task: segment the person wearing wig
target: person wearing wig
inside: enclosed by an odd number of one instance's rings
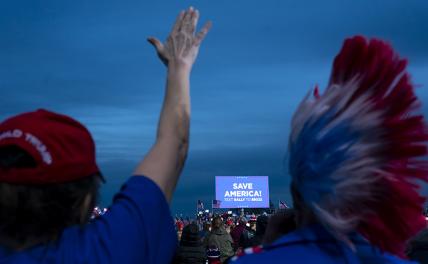
[[[329,84],[321,95],[317,87],[304,98],[294,114],[289,139],[289,171],[292,178],[291,187],[296,215],[297,230],[281,237],[271,244],[247,249],[241,257],[234,259],[235,263],[297,263],[411,263],[404,257],[405,242],[425,226],[425,219],[422,214],[424,200],[418,193],[420,180],[427,181],[428,176],[427,149],[426,144],[428,136],[423,116],[417,111],[420,106],[406,68],[408,62],[403,59],[384,41],[357,36],[346,40],[340,52],[335,58]]]

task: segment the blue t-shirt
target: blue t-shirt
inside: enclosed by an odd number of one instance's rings
[[[157,263],[170,263],[174,255],[177,244],[177,237],[167,202],[162,192],[154,182],[144,176],[132,176],[124,185],[119,193],[115,195],[112,205],[106,213],[83,227],[74,226],[64,230],[60,238],[55,242],[48,245],[37,246],[21,252],[10,252],[0,247],[0,263],[82,263]]]
[[[372,263],[373,264],[410,264],[415,262],[404,260],[387,253],[384,253],[375,247],[371,245],[360,235],[354,234],[351,238],[357,251],[354,251],[344,243],[338,241],[320,225],[314,225],[299,229],[280,238],[271,245],[246,249],[246,254],[238,258],[236,257],[232,259],[231,264],[249,264],[272,263],[296,263],[301,264],[306,263],[329,264],[341,263],[354,264]]]

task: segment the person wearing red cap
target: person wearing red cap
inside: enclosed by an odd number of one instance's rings
[[[168,67],[166,92],[157,132],[156,142],[135,171],[134,176],[127,181],[115,197],[111,206],[105,214],[89,222],[89,218],[96,202],[99,185],[104,180],[96,163],[94,142],[88,130],[81,124],[70,117],[45,110],[39,110],[12,117],[0,123],[0,259],[2,263],[168,263],[172,260],[177,244],[177,239],[168,205],[185,161],[188,148],[190,113],[189,81],[190,73],[201,43],[210,28],[210,23],[206,24],[199,33],[195,34],[199,14],[197,10],[190,8],[180,13],[167,41],[162,43],[154,37],[147,40],[155,47],[161,60]]]

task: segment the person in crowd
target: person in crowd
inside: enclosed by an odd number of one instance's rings
[[[257,218],[254,215],[254,219],[251,221],[246,223],[239,239],[238,248],[243,249],[244,249],[251,246],[252,244],[252,240],[255,235],[256,223]]]
[[[252,232],[255,233],[257,225],[257,217],[258,216],[254,215],[252,216],[251,217],[249,222],[249,226]]]
[[[212,230],[206,238],[204,244],[206,248],[210,248],[214,246],[220,250],[220,259],[222,263],[223,263],[231,257],[234,256],[234,251],[232,245],[233,245],[233,241],[229,233],[227,233],[224,227],[222,218],[219,216],[215,216],[212,221]]]
[[[234,229],[232,230],[230,234],[233,240],[233,247],[236,252],[240,246],[240,239],[242,234],[246,228],[247,220],[245,217],[241,216],[238,221],[238,223]]]
[[[261,245],[265,234],[268,222],[268,216],[266,215],[261,215],[257,217],[256,224],[255,233],[253,237],[249,240],[249,247],[254,246]]]
[[[229,220],[231,221],[230,225],[230,233],[234,232],[233,231],[236,227],[236,220],[237,219],[233,218]]]
[[[179,245],[178,251],[177,251],[174,263],[177,264],[205,264],[207,259],[206,250],[202,243],[201,238],[200,240],[198,227],[194,222],[184,227]]]
[[[418,192],[421,181],[428,181],[428,168],[427,149],[428,131],[423,117],[417,110],[420,105],[406,69],[407,60],[403,59],[384,41],[357,36],[346,40],[342,49],[334,61],[332,73],[326,91],[321,95],[317,88],[301,102],[292,119],[289,147],[288,170],[292,180],[290,185],[296,217],[297,230],[281,237],[270,245],[252,248],[240,257],[232,259],[232,263],[380,263],[406,263],[404,251],[407,240],[426,226],[425,217],[421,214],[425,200]]]
[[[204,241],[206,236],[210,233],[211,229],[211,223],[207,221],[203,223],[203,228],[204,229],[200,230],[200,236],[202,241]]]
[[[282,236],[291,232],[296,229],[296,225],[294,209],[289,208],[287,209],[282,209],[277,211],[274,215],[270,216],[268,222],[264,236],[261,244],[270,244]]]
[[[226,231],[230,234],[234,227],[234,221],[230,218],[229,218],[225,221]]]
[[[177,182],[185,162],[189,144],[190,104],[190,74],[200,46],[210,27],[210,23],[206,24],[199,33],[195,34],[199,14],[197,10],[191,8],[181,12],[166,42],[162,43],[155,38],[149,38],[149,42],[154,45],[160,58],[167,68],[167,84],[155,142],[135,171],[116,196],[108,212],[88,223],[97,198],[99,186],[104,179],[96,163],[94,142],[90,133],[81,123],[67,116],[45,110],[24,113],[10,118],[0,123],[0,258],[3,263],[171,263],[177,246],[177,239],[169,209],[169,205]]]
[[[181,232],[182,231],[184,227],[184,223],[180,218],[176,218],[175,222],[176,230]]]

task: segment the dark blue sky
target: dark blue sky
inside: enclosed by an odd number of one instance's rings
[[[192,78],[192,116],[190,153],[173,201],[173,212],[194,213],[197,198],[208,204],[214,197],[214,176],[219,175],[269,175],[272,200],[276,203],[278,199],[290,200],[287,184],[289,179],[283,165],[291,115],[304,94],[316,84],[326,85],[332,59],[339,49],[344,38],[356,34],[380,37],[389,40],[402,55],[409,58],[411,71],[415,83],[421,86],[418,93],[425,106],[422,111],[428,113],[428,1],[377,0],[291,1],[286,0],[244,1],[238,0],[194,1],[119,1],[112,0],[36,1],[0,1],[0,119],[17,113],[42,107],[72,115],[89,127],[97,143],[98,161],[108,180],[102,191],[102,202],[106,206],[121,184],[131,173],[153,142],[164,89],[165,70],[145,38],[152,35],[165,39],[179,10],[192,5],[201,10],[201,22],[212,19],[213,27],[202,47]]]

